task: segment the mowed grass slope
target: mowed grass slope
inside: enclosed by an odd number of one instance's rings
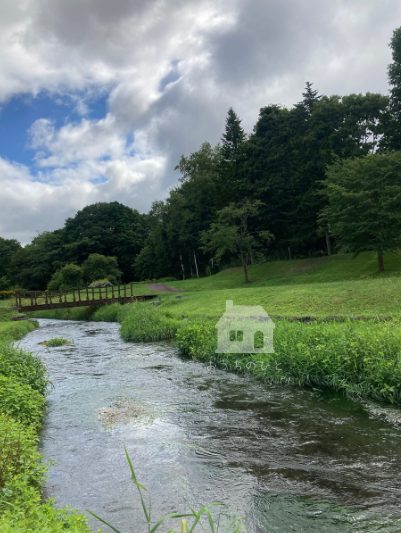
[[[386,258],[387,271],[382,274],[377,273],[376,256],[372,253],[364,253],[354,258],[350,255],[344,255],[288,261],[278,261],[250,266],[250,284],[244,285],[241,268],[232,268],[210,277],[165,283],[179,291],[162,295],[162,304],[173,316],[215,319],[224,312],[225,301],[231,299],[237,304],[262,305],[271,316],[298,317],[356,317],[396,316],[400,314],[401,288],[401,253],[389,254]],[[140,284],[143,291],[144,284]]]
[[[359,317],[363,318],[399,316],[401,308],[401,253],[388,254],[385,258],[386,272],[379,274],[377,270],[376,257],[374,253],[363,253],[356,257],[344,254],[335,256],[287,261],[275,261],[250,266],[250,283],[245,285],[243,281],[243,273],[240,267],[230,268],[212,276],[181,281],[150,281],[132,284],[134,294],[159,294],[161,299],[161,307],[175,318],[217,319],[224,311],[226,300],[234,300],[234,304],[253,305],[262,305],[272,317]],[[88,307],[37,312],[32,316],[85,320],[90,319],[93,313]]]

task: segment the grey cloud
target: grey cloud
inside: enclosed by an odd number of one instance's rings
[[[38,121],[30,131],[38,153],[38,171],[41,183],[16,164],[0,162],[8,170],[2,177],[2,200],[8,208],[0,210],[0,233],[28,240],[34,230],[54,229],[83,204],[101,200],[119,200],[145,211],[152,201],[164,197],[178,179],[174,168],[181,154],[196,150],[203,141],[218,142],[223,130],[226,111],[232,105],[238,112],[246,129],[250,131],[262,106],[274,103],[289,105],[299,101],[306,80],[313,81],[320,91],[327,94],[387,90],[386,68],[391,56],[388,47],[392,31],[401,21],[401,5],[398,0],[112,0],[26,0],[25,5],[5,0],[0,7],[0,99],[4,102],[14,94],[44,90],[52,91],[59,97],[79,91],[89,94],[104,90],[110,92],[107,115],[99,120],[84,119],[79,124],[68,124],[56,131],[47,121]],[[32,208],[17,220],[12,214],[19,207],[18,198],[23,194],[32,196]],[[59,199],[64,207],[54,210],[54,202]]]

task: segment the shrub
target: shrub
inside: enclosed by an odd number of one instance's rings
[[[368,397],[396,404],[401,404],[401,328],[398,322],[378,323],[374,322],[315,323],[311,324],[281,321],[276,323],[274,339],[275,353],[247,355],[215,354],[216,331],[213,323],[189,323],[180,327],[177,332],[177,344],[182,354],[197,359],[211,361],[229,370],[249,372],[267,381],[305,386],[315,386],[326,387],[353,395]]]
[[[8,494],[9,497],[10,491],[7,487],[11,480],[18,475],[19,482],[23,481],[36,486],[40,486],[44,473],[44,467],[41,461],[41,456],[37,450],[38,437],[32,428],[26,428],[22,424],[3,414],[0,414],[0,500]]]
[[[3,341],[9,341],[21,339],[23,336],[32,331],[37,327],[37,321],[28,320],[21,321],[14,321],[0,322],[0,336]]]
[[[60,269],[55,272],[52,277],[48,284],[48,290],[65,290],[77,288],[83,286],[83,273],[81,267],[72,263],[68,263]]]
[[[39,430],[44,413],[45,405],[45,399],[40,393],[28,385],[15,381],[11,378],[0,375],[0,412],[10,416],[16,420],[26,425],[30,425],[37,430]]]
[[[42,310],[33,312],[32,315],[36,318],[44,318],[64,320],[71,320],[82,321],[91,320],[94,312],[94,308],[90,307],[78,307],[76,308],[55,309],[47,310]]]
[[[112,322],[122,322],[126,314],[129,307],[127,305],[123,305],[117,303],[103,306],[96,310],[91,320],[97,321]]]
[[[42,503],[40,493],[37,489],[23,482],[18,481],[18,475],[12,482],[15,486],[16,499],[12,500],[6,508],[4,512],[0,517],[0,532],[5,533],[64,533],[68,531],[70,533],[91,533],[91,529],[88,527],[86,518],[83,515],[77,514],[68,509],[57,509],[53,506],[53,502],[49,501]]]
[[[90,282],[89,288],[100,288],[111,287],[114,285],[106,278],[102,279],[100,279],[96,280],[91,283]]]
[[[135,303],[126,307],[128,308],[122,318],[121,331],[121,335],[124,340],[138,342],[149,342],[174,338],[179,321],[167,316],[158,308],[152,304],[140,303]]]
[[[214,356],[217,344],[216,339],[216,332],[214,323],[205,321],[203,322],[190,322],[178,329],[176,336],[177,345],[183,355],[202,360],[208,360]]]
[[[47,347],[59,347],[73,344],[69,340],[62,338],[57,337],[42,342],[39,344],[43,345]]]
[[[92,282],[96,280],[107,278],[108,281],[115,282],[119,280],[121,276],[121,274],[116,257],[111,257],[96,253],[94,253],[89,255],[82,265],[83,275],[86,282]]]
[[[9,344],[4,342],[0,344],[0,375],[8,377],[14,378],[20,382],[28,385],[40,393],[44,395],[48,382],[45,367],[38,358]]]

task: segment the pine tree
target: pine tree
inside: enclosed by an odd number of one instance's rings
[[[318,102],[321,97],[319,96],[318,91],[313,89],[313,84],[307,80],[305,90],[302,94],[303,100],[297,104],[296,103],[296,108],[304,110],[308,115],[311,115],[314,105]]]
[[[233,161],[236,157],[241,147],[245,140],[246,136],[243,129],[241,125],[241,121],[235,112],[232,108],[230,108],[227,115],[226,122],[225,131],[222,137],[222,153],[224,158],[229,161]]]
[[[226,194],[230,194],[230,200],[235,200],[240,187],[241,173],[241,165],[244,159],[244,147],[246,139],[245,133],[241,125],[241,121],[233,109],[230,108],[227,115],[226,122],[225,131],[221,139],[222,143],[221,148],[222,161],[221,162],[221,176],[223,188]]]
[[[392,50],[392,55],[393,63],[390,64],[388,69],[389,81],[391,87],[390,96],[390,116],[388,120],[385,146],[390,149],[397,150],[401,149],[401,28],[399,28],[394,31],[390,45]]]

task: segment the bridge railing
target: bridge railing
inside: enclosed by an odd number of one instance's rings
[[[17,309],[21,310],[53,308],[60,307],[87,306],[118,301],[125,302],[135,298],[144,299],[143,295],[136,297],[134,293],[133,283],[128,285],[116,285],[92,288],[88,287],[61,291],[16,291],[15,296]]]

